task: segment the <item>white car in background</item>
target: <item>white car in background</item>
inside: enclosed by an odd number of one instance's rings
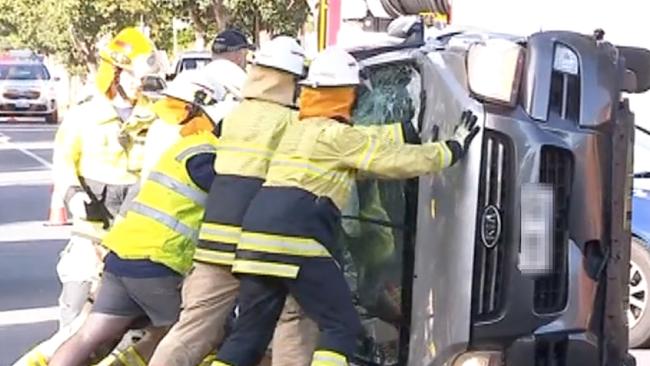
[[[179,55],[175,63],[174,68],[171,73],[167,75],[167,81],[173,80],[177,75],[183,71],[187,70],[200,68],[206,65],[212,61],[212,57],[210,52],[200,51],[189,51],[191,52],[186,52]]]
[[[58,110],[55,85],[57,78],[52,77],[47,67],[40,60],[30,59],[10,59],[8,60],[0,60],[0,122],[45,122],[54,124],[58,122]]]

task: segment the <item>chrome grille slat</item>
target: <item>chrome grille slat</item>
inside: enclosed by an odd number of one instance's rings
[[[484,135],[483,151],[481,166],[481,180],[479,184],[478,214],[477,221],[477,233],[475,241],[475,262],[473,297],[473,313],[479,320],[497,316],[501,310],[504,285],[504,260],[508,242],[508,230],[512,229],[509,221],[512,187],[513,149],[510,141],[506,136],[496,132],[488,130]],[[489,207],[495,208],[498,212],[500,227],[500,234],[496,239],[493,246],[485,245],[482,228],[485,213]]]

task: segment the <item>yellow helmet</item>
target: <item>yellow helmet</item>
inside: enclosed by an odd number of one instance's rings
[[[160,67],[157,57],[154,43],[144,34],[138,28],[130,27],[122,30],[104,47],[100,50],[99,55],[101,59],[118,68],[128,70],[132,72],[139,77],[158,72]]]
[[[130,27],[124,29],[108,42],[108,44],[99,51],[100,61],[96,76],[96,86],[101,93],[109,93],[109,88],[115,79],[115,68],[127,70],[133,73],[134,77],[141,78],[148,74],[156,73],[160,71],[160,65],[155,46],[152,41],[137,28]]]

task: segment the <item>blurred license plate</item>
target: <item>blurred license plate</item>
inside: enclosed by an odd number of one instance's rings
[[[521,250],[519,260],[519,268],[523,274],[537,275],[541,275],[549,273],[553,267],[553,247],[554,207],[554,195],[553,186],[549,184],[523,184],[521,191]]]
[[[21,109],[26,109],[30,107],[30,103],[26,101],[20,101],[20,100],[15,102],[15,107]]]

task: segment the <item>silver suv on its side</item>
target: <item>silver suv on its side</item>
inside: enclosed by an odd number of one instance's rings
[[[58,123],[58,112],[56,96],[55,80],[50,74],[45,64],[35,59],[10,59],[8,60],[0,60],[0,121],[9,122],[38,121],[52,123]]]
[[[353,120],[358,124],[379,124],[408,121],[418,126],[423,141],[449,139],[462,111],[470,108],[479,118],[482,129],[463,162],[438,174],[404,181],[360,180],[353,189],[353,209],[343,213],[340,259],[366,330],[360,340],[354,365],[451,366],[511,366],[634,365],[634,359],[628,355],[627,296],[629,279],[632,157],[634,118],[624,94],[642,92],[650,88],[650,51],[615,46],[602,39],[602,34],[584,35],[571,32],[543,32],[524,37],[469,31],[442,33],[424,42],[422,32],[414,32],[400,44],[356,50],[352,52],[362,65],[366,81],[359,89]]]

